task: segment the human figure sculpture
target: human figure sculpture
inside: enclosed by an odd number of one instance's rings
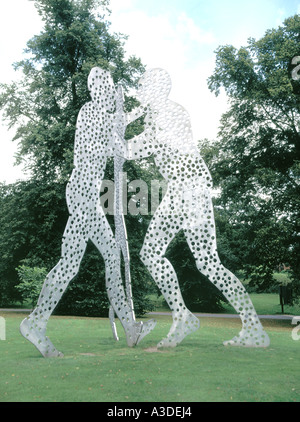
[[[195,259],[198,270],[208,278],[223,294],[239,315],[242,321],[242,331],[232,339],[223,343],[224,345],[258,347],[265,347],[269,345],[269,338],[262,326],[247,292],[236,276],[223,266],[218,256],[213,208],[210,191],[212,186],[212,180],[208,169],[198,151],[197,146],[193,139],[189,115],[183,107],[171,101],[168,97],[171,87],[170,75],[162,69],[151,69],[145,73],[141,79],[136,96],[142,107],[149,107],[145,119],[145,128],[144,132],[128,141],[127,159],[138,159],[153,155],[157,168],[168,183],[167,191],[150,222],[140,254],[142,260],[160,289],[172,312],[173,322],[168,335],[158,343],[158,347],[176,347],[186,336],[199,328],[199,320],[187,309],[180,291],[178,280],[172,264],[165,256],[168,245],[179,231],[183,230],[186,240]]]
[[[133,347],[149,332],[147,324],[153,329],[153,324],[151,320],[145,323],[135,321],[133,310],[129,305],[122,284],[120,269],[120,251],[117,244],[100,203],[100,189],[104,174],[107,158],[111,156],[123,156],[124,142],[118,135],[120,131],[120,119],[114,113],[117,94],[109,72],[97,67],[91,70],[88,80],[88,85],[92,100],[83,106],[79,113],[76,127],[74,151],[74,168],[66,189],[66,197],[68,209],[70,214],[62,240],[61,257],[58,263],[47,276],[41,291],[37,305],[30,315],[22,321],[20,328],[21,334],[37,347],[41,354],[46,357],[55,356],[64,356],[56,348],[46,334],[47,323],[53,311],[70,282],[78,273],[81,261],[84,255],[88,240],[92,241],[104,258],[106,274],[106,287],[109,300],[125,331],[128,346]]]

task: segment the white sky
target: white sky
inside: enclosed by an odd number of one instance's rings
[[[217,135],[220,116],[226,109],[226,99],[224,94],[216,98],[207,88],[207,78],[213,73],[216,48],[220,45],[231,44],[237,48],[246,44],[248,37],[261,38],[267,29],[276,28],[288,17],[300,12],[300,0],[209,0],[111,0],[112,15],[107,19],[111,22],[111,31],[121,32],[129,36],[125,49],[129,55],[137,55],[148,68],[155,67],[165,68],[171,75],[173,86],[170,97],[185,107],[190,114],[195,139],[207,138],[212,139]],[[31,0],[1,0],[0,5],[0,82],[9,82],[17,77],[12,67],[12,63],[21,59],[27,41],[42,30],[42,23]],[[15,130],[8,131],[0,116],[0,182],[12,183],[17,179],[25,177],[20,167],[13,166],[17,144],[11,142]]]

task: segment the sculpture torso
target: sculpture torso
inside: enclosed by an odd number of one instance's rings
[[[94,203],[98,203],[101,185],[104,175],[107,158],[110,154],[109,147],[111,140],[114,115],[101,108],[91,101],[83,106],[79,113],[77,121],[75,138],[74,153],[74,168],[66,190],[67,201],[70,213],[75,206],[86,204],[86,209],[88,204]]]
[[[155,127],[153,139],[154,143],[154,154],[155,162],[160,172],[165,179],[169,181],[175,181],[185,184],[187,188],[194,181],[203,188],[208,188],[212,187],[212,179],[208,169],[198,150],[197,146],[193,139],[191,125],[189,115],[183,107],[169,100],[167,100],[163,106],[157,113],[153,113],[152,122],[149,120],[146,124],[151,125]]]

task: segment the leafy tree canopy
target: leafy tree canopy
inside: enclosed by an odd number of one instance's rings
[[[15,64],[15,68],[23,72],[23,80],[7,85],[1,84],[0,107],[4,109],[4,115],[10,127],[17,128],[14,140],[18,140],[20,145],[17,162],[27,162],[27,167],[32,173],[34,177],[52,180],[62,179],[67,181],[72,168],[73,148],[76,119],[81,106],[90,99],[87,87],[87,78],[92,66],[99,66],[110,70],[115,81],[123,84],[125,90],[134,85],[144,68],[140,60],[133,56],[125,60],[124,44],[126,37],[121,34],[111,34],[109,30],[110,24],[101,16],[96,14],[96,10],[103,9],[108,5],[108,1],[92,0],[34,0],[35,4],[44,22],[44,27],[41,33],[35,36],[27,42],[27,58]]]
[[[300,224],[300,185],[299,181],[300,169],[300,97],[294,83],[299,83],[291,79],[291,64],[293,57],[300,54],[300,16],[296,15],[284,21],[280,28],[268,30],[259,41],[249,37],[248,45],[239,49],[229,45],[219,47],[216,52],[216,66],[213,74],[208,80],[209,89],[217,95],[224,89],[229,98],[229,110],[222,116],[218,139],[214,149],[215,154],[211,161],[213,176],[222,193],[217,203],[225,210],[230,210],[231,223],[243,224],[248,228],[249,242],[251,237],[253,247],[249,259],[257,265],[262,264],[272,272],[275,265],[283,261],[290,262],[295,276],[299,278]]]

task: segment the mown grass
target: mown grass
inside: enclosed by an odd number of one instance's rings
[[[115,342],[112,336],[108,319],[100,318],[51,317],[48,327],[48,334],[52,341],[64,354],[63,358],[43,358],[35,348],[19,334],[19,325],[24,315],[9,313],[1,315],[6,318],[6,341],[0,341],[0,402],[185,402],[298,402],[300,395],[299,341],[293,340],[291,335],[293,327],[289,321],[278,321],[264,320],[263,324],[271,339],[271,346],[266,349],[251,349],[224,347],[221,342],[237,334],[240,328],[240,319],[201,318],[201,328],[189,336],[175,349],[165,349],[158,351],[155,346],[161,338],[167,334],[171,324],[171,316],[157,316],[158,323],[155,329],[136,348],[128,348],[122,331],[118,322],[119,342]]]
[[[256,310],[259,315],[275,315],[282,314],[282,309],[280,303],[279,294],[273,293],[250,293],[250,297]],[[162,296],[151,295],[150,298],[151,301],[154,305],[156,311],[160,311],[164,312],[169,311],[168,307]],[[300,304],[296,304],[292,306],[288,305],[284,305],[284,313],[291,315],[300,315]],[[232,306],[227,303],[223,302],[222,304],[223,308],[221,313],[236,313]]]
[[[280,303],[279,294],[273,293],[250,293],[250,297],[256,310],[257,314],[262,315],[277,315],[282,314],[282,309]],[[294,304],[293,306],[289,305],[284,305],[284,314],[295,315],[300,315],[300,304]],[[225,314],[226,313],[235,313],[232,307],[228,304],[223,304]]]

